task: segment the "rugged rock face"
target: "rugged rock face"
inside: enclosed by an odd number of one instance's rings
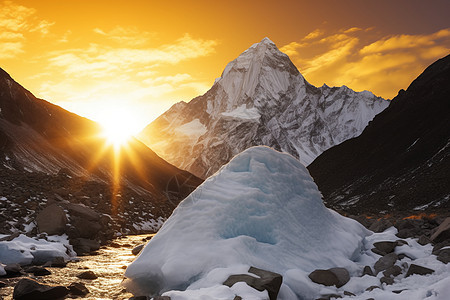
[[[27,232],[32,229],[36,215],[51,202],[81,203],[101,214],[107,214],[113,217],[117,228],[122,228],[126,231],[140,229],[139,224],[147,224],[147,230],[161,222],[161,218],[168,217],[175,206],[202,181],[198,178],[169,164],[137,140],[130,141],[128,152],[122,152],[118,161],[112,146],[108,146],[100,136],[101,129],[96,123],[71,113],[44,100],[38,99],[12,79],[6,72],[0,69],[0,233],[8,233],[16,231]],[[73,212],[72,226],[76,223],[83,211]],[[41,226],[46,221],[44,217],[41,221]],[[54,228],[58,233],[62,228]],[[84,216],[88,221],[90,216]],[[47,228],[43,231],[53,230]],[[69,206],[68,210],[74,209]]]
[[[266,145],[293,155],[306,165],[310,163],[323,151],[350,138],[358,136],[374,116],[388,106],[388,102],[367,91],[358,93],[344,86],[331,88],[325,85],[317,88],[308,83],[286,55],[278,50],[274,43],[266,38],[259,43],[255,44],[227,65],[221,76],[207,93],[188,102],[179,102],[144,129],[139,135],[140,139],[165,159],[177,166],[203,178],[207,177],[215,172],[235,155],[252,146],[259,145]]]
[[[447,212],[450,205],[449,185],[450,167],[450,55],[433,63],[416,79],[411,84],[406,91],[401,90],[387,109],[378,115],[374,119],[359,137],[347,141],[326,151],[315,160],[308,168],[329,206],[346,210],[354,214],[365,213],[392,212],[404,210],[409,211],[434,210]]]

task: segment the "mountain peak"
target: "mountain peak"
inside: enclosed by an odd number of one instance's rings
[[[259,43],[257,43],[253,45],[274,45],[275,47],[275,43],[267,37],[263,38]]]

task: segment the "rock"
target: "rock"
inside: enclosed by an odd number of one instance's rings
[[[391,292],[398,294],[402,293],[404,291],[408,289],[404,289],[402,290],[394,290]]]
[[[366,287],[366,291],[373,291],[375,289],[380,289],[380,287],[378,286],[371,286],[367,288]]]
[[[158,297],[154,297],[153,300],[170,300],[172,299],[168,296],[156,296]]]
[[[371,276],[375,276],[370,266],[365,266],[363,270],[362,276],[367,275]]]
[[[146,300],[150,299],[146,296],[136,296],[129,298],[129,300]],[[151,298],[154,300],[156,299],[159,300],[157,299],[161,300],[161,298],[162,296],[158,296]],[[166,296],[164,296],[164,297],[168,297]],[[170,297],[169,298],[170,300]]]
[[[438,260],[446,264],[449,262],[450,262],[450,249],[448,248],[446,249],[440,250],[437,256],[437,260]]]
[[[70,243],[73,247],[74,251],[78,254],[76,255],[81,255],[95,251],[99,249],[100,245],[98,241],[82,238],[77,238],[75,239],[70,239]]]
[[[84,279],[93,280],[98,278],[98,277],[94,272],[89,270],[90,271],[87,271],[83,272],[76,276],[79,277],[77,278]]]
[[[398,258],[397,254],[393,253],[390,253],[382,257],[376,262],[374,266],[375,272],[377,274],[381,271],[383,271],[394,265]]]
[[[326,286],[330,286],[334,285],[339,288],[347,283],[350,279],[348,271],[344,268],[333,268],[326,270],[316,270],[308,275],[311,280],[316,283],[322,284]]]
[[[347,296],[357,296],[353,293],[348,291],[344,291],[344,295]]]
[[[408,277],[411,275],[416,274],[421,275],[425,275],[434,273],[434,270],[428,268],[413,264],[411,264],[407,272],[406,277]]]
[[[89,291],[86,286],[82,283],[78,282],[73,282],[68,288],[70,292],[71,295],[82,296],[88,295]]]
[[[28,273],[32,273],[35,276],[42,276],[51,275],[51,272],[45,268],[44,267],[36,266],[32,266],[24,269],[24,271]]]
[[[407,241],[403,240],[398,240],[396,241],[397,245],[398,246],[409,245]]]
[[[0,243],[2,241],[11,241],[20,235],[20,232],[16,232],[12,234],[7,236],[0,239]]]
[[[9,264],[5,266],[4,269],[6,273],[6,277],[16,277],[20,276],[25,275],[24,271],[23,271],[21,266],[18,264]]]
[[[276,273],[252,267],[251,266],[248,272],[256,275],[261,278],[257,278],[246,274],[233,275],[229,276],[227,280],[223,284],[229,287],[233,286],[236,282],[244,282],[259,291],[267,290],[269,295],[269,300],[276,300],[280,288],[282,283],[282,276]]]
[[[383,276],[385,277],[380,278],[380,282],[383,283],[385,283],[387,285],[392,285],[394,283],[394,279],[389,277]]]
[[[446,240],[450,240],[450,217],[447,217],[437,228],[435,233],[432,235],[430,239],[435,243],[439,243],[444,241]]]
[[[6,287],[7,285],[7,284],[1,281],[0,282],[0,288]]]
[[[383,242],[378,242],[374,243],[374,249],[372,249],[372,252],[379,254],[383,256],[387,254],[392,253],[397,245],[397,242],[387,241],[381,241]]]
[[[338,294],[324,294],[326,295],[321,295],[320,298],[315,299],[317,300],[328,300],[333,299],[342,298],[342,296]]]
[[[15,285],[13,293],[13,299],[18,300],[24,300],[47,299],[57,299],[65,297],[69,292],[65,287],[61,286],[54,286],[42,284],[34,280],[27,278],[23,278]]]
[[[374,232],[382,232],[387,229],[393,226],[392,222],[386,219],[382,219],[375,221],[368,229]]]
[[[102,229],[102,227],[99,223],[91,221],[78,217],[72,217],[71,219],[71,223],[75,230],[71,234],[72,237],[84,238],[91,239],[96,237]]]
[[[146,244],[142,244],[140,245],[139,245],[132,249],[132,254],[134,255],[138,255],[141,251],[145,245]]]
[[[441,242],[434,245],[433,249],[432,254],[436,255],[440,252],[442,248],[446,247],[450,247],[450,240],[446,240],[446,241]]]
[[[49,235],[60,235],[64,233],[66,229],[67,219],[66,214],[62,208],[56,204],[51,204],[38,213],[36,219],[37,226],[40,232],[45,232]]]
[[[243,300],[242,297],[238,296],[236,296],[232,299],[235,300]]]
[[[111,242],[108,246],[115,248],[120,248],[121,246],[121,245],[115,242]]]
[[[51,261],[50,266],[52,267],[56,267],[61,268],[66,267],[67,263],[64,258],[65,257],[56,257]]]
[[[81,204],[68,203],[64,206],[66,206],[71,216],[77,216],[83,219],[90,221],[99,221],[100,219],[100,215],[94,210],[88,207]]]
[[[383,275],[386,277],[394,277],[400,275],[402,272],[402,268],[396,265],[393,266],[388,268],[383,272]]]
[[[417,229],[402,229],[401,231],[400,229],[396,235],[396,236],[400,238],[405,238],[414,237],[418,235]]]
[[[423,235],[421,235],[418,240],[418,243],[423,246],[424,245],[428,244],[432,242],[427,236]]]

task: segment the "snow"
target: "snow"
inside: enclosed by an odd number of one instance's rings
[[[202,135],[207,131],[206,127],[201,123],[199,119],[195,119],[181,126],[176,128],[175,131],[182,134],[189,136],[193,136],[197,138]]]
[[[234,118],[250,120],[254,119],[258,120],[260,117],[260,115],[258,111],[255,107],[248,109],[247,109],[245,104],[242,104],[242,105],[233,110],[229,112],[223,112],[222,115]],[[206,133],[206,129],[205,127],[205,131]]]
[[[225,296],[227,288],[234,295],[238,292],[222,285],[229,275],[245,273],[252,266],[282,274],[284,279],[279,299],[288,299],[289,295],[301,297],[318,293],[318,289],[306,275],[318,268],[345,267],[352,273],[358,272],[358,267],[354,261],[359,258],[363,240],[369,232],[356,221],[343,217],[323,205],[320,193],[305,167],[291,155],[278,152],[267,147],[253,147],[234,157],[229,163],[208,179],[180,204],[139,256],[127,269],[125,275],[129,279],[124,283],[128,289],[137,294],[157,295],[166,292],[182,299],[196,299],[200,295],[207,295],[213,299],[218,286]],[[258,291],[250,291],[256,299],[262,299]],[[173,290],[180,292],[167,292]]]
[[[43,263],[50,261],[56,257],[62,257],[67,260],[76,255],[69,244],[67,235],[59,236],[49,236],[45,239],[32,238],[22,234],[10,241],[0,241],[0,263],[7,264],[16,263],[22,265],[28,265],[32,263]]]

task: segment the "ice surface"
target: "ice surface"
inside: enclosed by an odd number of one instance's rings
[[[28,265],[32,263],[44,263],[51,260],[56,257],[63,257],[66,261],[72,256],[76,255],[69,243],[66,235],[60,236],[51,236],[47,237],[47,240],[28,237],[22,234],[11,241],[0,241],[0,263],[7,264],[16,263],[22,265]]]
[[[229,275],[244,273],[252,266],[282,274],[284,279],[279,299],[289,299],[293,294],[300,298],[317,294],[317,287],[306,275],[318,268],[345,267],[352,273],[357,272],[358,267],[353,260],[359,260],[363,238],[370,233],[354,220],[348,219],[326,208],[322,202],[320,193],[305,167],[291,155],[278,152],[267,147],[252,147],[235,157],[214,175],[208,179],[180,204],[139,256],[127,269],[125,275],[128,279],[125,286],[137,294],[155,295],[172,290],[187,291],[183,293],[170,292],[170,296],[185,297],[180,299],[196,299],[200,294],[209,295],[216,292],[213,286],[219,286],[223,293],[230,288],[221,285]]]

